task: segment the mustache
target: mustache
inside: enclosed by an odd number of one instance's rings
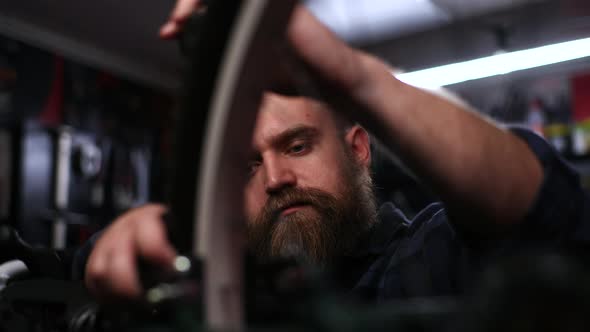
[[[261,214],[262,219],[267,221],[272,221],[276,220],[283,210],[296,205],[309,205],[322,210],[333,202],[334,198],[329,194],[321,190],[310,188],[301,188],[291,187],[289,188],[285,188],[271,196],[269,196]]]

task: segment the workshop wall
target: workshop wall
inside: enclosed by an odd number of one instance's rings
[[[162,177],[165,173],[162,161],[168,153],[169,132],[173,102],[169,94],[150,87],[128,81],[109,72],[91,68],[7,38],[0,37],[0,157],[0,217],[2,221],[16,227],[30,243],[67,247],[83,242],[90,233],[102,226],[123,210],[149,201],[162,199]],[[57,225],[66,225],[62,238],[56,232]]]

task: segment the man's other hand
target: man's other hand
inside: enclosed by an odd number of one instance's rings
[[[97,242],[88,260],[85,273],[85,283],[87,287],[93,294],[102,299],[137,299],[143,291],[140,282],[138,271],[138,259],[140,258],[150,264],[165,269],[171,269],[176,253],[167,238],[165,226],[161,218],[166,209],[163,205],[150,204],[130,211],[115,220],[104,232]]]
[[[172,12],[167,21],[161,28],[159,33],[160,37],[164,39],[168,39],[175,38],[182,30],[185,23],[192,13],[196,11],[201,5],[201,0],[178,0]]]

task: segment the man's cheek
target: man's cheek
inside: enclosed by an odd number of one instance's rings
[[[258,200],[251,196],[250,196],[246,193],[244,201],[244,207],[243,212],[247,222],[250,223],[254,222],[254,221],[263,209],[263,204],[262,200]]]
[[[251,205],[247,210],[245,214],[246,220],[249,224],[255,224],[260,218],[262,214],[263,209],[263,205],[257,202],[256,203],[256,204]]]

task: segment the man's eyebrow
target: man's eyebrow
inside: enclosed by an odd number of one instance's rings
[[[296,139],[303,139],[301,138],[312,139],[317,137],[320,135],[320,131],[317,128],[306,125],[300,125],[288,129],[274,136],[271,136],[268,140],[270,144],[273,148],[282,148],[290,143]],[[248,155],[248,160],[254,161],[262,159],[260,153],[255,151],[251,151]]]
[[[290,128],[275,136],[270,139],[271,145],[275,147],[281,147],[286,145],[292,141],[296,139],[307,138],[314,138],[319,136],[319,131],[317,128],[305,125],[297,126],[296,127]]]

